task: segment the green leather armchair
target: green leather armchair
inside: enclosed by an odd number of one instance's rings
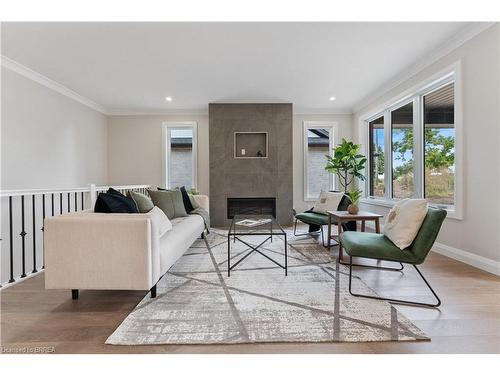
[[[301,236],[317,234],[321,236],[323,246],[326,247],[324,239],[324,233],[323,226],[328,225],[328,215],[314,212],[312,208],[304,212],[298,214],[294,209],[293,212],[295,220],[294,231],[294,236]],[[344,195],[337,208],[337,210],[346,211],[349,204],[349,201],[346,195]],[[297,233],[297,222],[300,221],[309,225],[309,230],[305,233]],[[352,222],[348,222],[342,225],[344,231],[356,230],[356,221]],[[332,220],[332,224],[337,225],[336,221]]]
[[[341,233],[340,237],[343,247],[350,258],[349,265],[349,291],[351,295],[355,296],[390,301],[388,302],[401,303],[429,307],[436,307],[440,305],[441,301],[428,282],[417,267],[424,262],[436,239],[447,213],[444,209],[429,208],[426,216],[413,243],[407,248],[402,250],[397,247],[383,234],[359,232],[345,232]],[[392,299],[358,294],[352,292],[352,268],[357,265],[352,263],[352,257],[366,258],[397,262],[401,264],[401,268],[393,268],[370,266],[367,267],[383,270],[389,270],[400,271],[404,268],[403,264],[410,264],[414,267],[436,299],[438,303],[433,304],[404,300]]]

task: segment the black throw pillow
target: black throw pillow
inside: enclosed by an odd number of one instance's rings
[[[106,193],[100,193],[97,198],[94,209],[94,212],[105,213],[139,213],[138,209],[133,199],[127,197],[122,194],[114,189],[110,188]]]
[[[188,194],[184,186],[183,185],[180,189],[181,192],[184,205],[185,208],[187,213],[189,213],[194,210],[194,208],[192,204]]]

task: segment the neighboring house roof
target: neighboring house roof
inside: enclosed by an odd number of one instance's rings
[[[192,146],[192,138],[171,138],[171,145],[172,147],[183,148],[187,148]]]
[[[314,134],[318,137],[308,137],[308,146],[315,147],[328,147],[329,145],[329,136],[328,131],[327,131],[323,129],[307,129],[312,133]]]

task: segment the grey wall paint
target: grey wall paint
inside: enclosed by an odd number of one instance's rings
[[[91,183],[100,184],[107,184],[107,120],[106,116],[2,66],[1,105],[1,156],[2,178],[1,188],[4,190],[17,189],[64,188],[72,188],[85,186]]]
[[[227,198],[234,197],[277,197],[277,219],[282,225],[290,224],[292,220],[293,198],[293,168],[292,137],[293,129],[292,104],[209,104],[209,133],[211,221],[215,225],[227,225]],[[263,131],[268,132],[269,151],[268,158],[258,159],[234,159],[234,133],[238,131]]]
[[[109,183],[118,185],[123,184],[148,184],[154,187],[163,186],[162,175],[162,123],[167,122],[196,122],[198,135],[197,144],[197,188],[200,193],[208,195],[209,191],[208,115],[129,115],[127,116],[109,116],[108,123],[109,140],[108,145],[108,157]]]

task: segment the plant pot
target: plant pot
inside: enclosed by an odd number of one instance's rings
[[[355,215],[356,214],[359,212],[359,207],[355,204],[349,204],[349,206],[347,208],[348,213],[351,214]]]

